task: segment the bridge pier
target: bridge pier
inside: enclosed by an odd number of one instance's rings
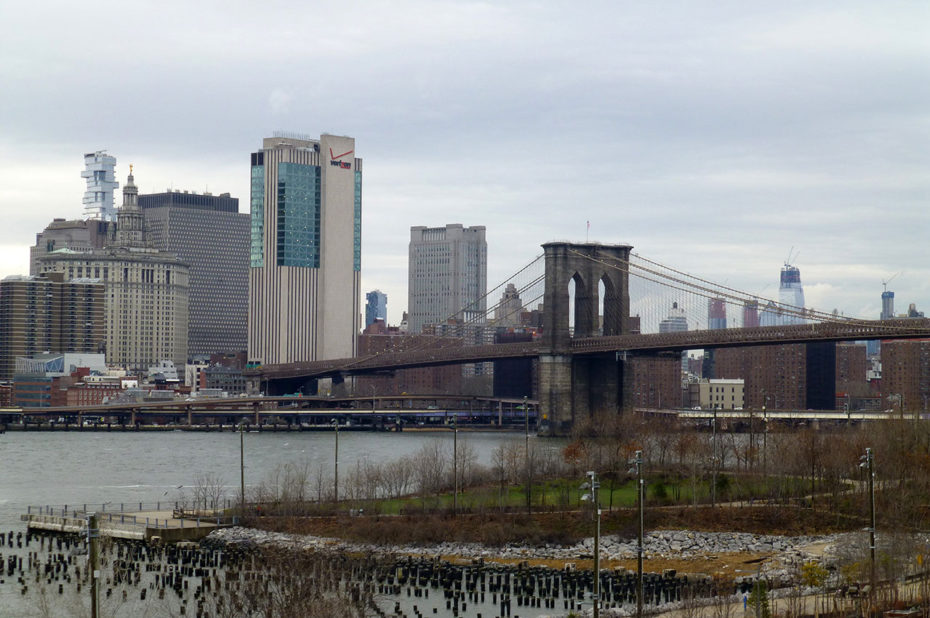
[[[576,424],[596,416],[616,414],[632,409],[633,373],[629,360],[620,358],[614,353],[595,356],[550,355],[539,356],[539,402],[541,414],[541,433],[551,435],[569,435]]]
[[[572,390],[572,357],[560,355],[540,355],[539,360],[538,372],[539,378],[539,402],[541,415],[540,420],[540,434],[565,435],[570,432],[574,417]]]

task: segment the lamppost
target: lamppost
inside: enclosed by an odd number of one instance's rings
[[[338,506],[338,471],[339,433],[339,424],[338,419],[334,418],[331,421],[335,431],[334,469],[334,503]]]
[[[532,489],[530,471],[529,431],[527,400],[527,396],[523,396],[523,403],[525,426],[525,465],[526,485],[527,507],[527,514],[531,513],[531,495]]]
[[[645,489],[642,470],[643,464],[643,454],[641,450],[636,450],[631,463],[634,465],[637,477],[638,526],[637,570],[637,617],[642,617],[643,613],[643,599],[644,595],[643,582],[644,535],[644,511]]]
[[[876,528],[875,521],[874,478],[874,455],[871,448],[866,448],[865,455],[860,457],[860,468],[866,468],[868,472],[869,500],[870,512],[869,542],[870,550],[870,594],[874,594],[875,584],[875,532]]]
[[[765,404],[763,404],[762,413],[763,411],[763,421],[764,425],[763,430],[763,475],[767,485],[767,437],[769,428],[768,423],[766,408]]]
[[[590,480],[582,485],[582,489],[589,489],[590,493],[582,496],[582,500],[591,500],[593,505],[595,517],[594,556],[593,595],[593,618],[599,618],[600,584],[600,553],[599,549],[601,512],[598,492],[600,485],[597,479],[596,471],[588,471],[587,475]]]

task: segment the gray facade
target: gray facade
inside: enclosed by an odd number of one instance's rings
[[[418,335],[426,325],[446,323],[449,319],[466,323],[476,316],[483,318],[486,311],[487,267],[487,246],[484,226],[464,227],[460,224],[451,224],[444,227],[430,228],[420,226],[412,227],[409,248],[408,277],[408,331]]]
[[[238,213],[238,200],[227,193],[215,195],[173,191],[139,196],[139,204],[143,211],[148,241],[157,249],[176,254],[190,268],[188,356],[246,350],[247,332],[249,246],[249,213]]]
[[[116,235],[116,222],[95,219],[83,220],[67,220],[60,218],[56,218],[41,232],[36,235],[36,244],[30,248],[30,275],[39,275],[41,259],[53,251],[64,248],[70,249],[75,252],[89,253],[114,243]]]

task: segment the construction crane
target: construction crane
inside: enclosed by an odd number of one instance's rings
[[[903,270],[898,272],[893,275],[888,279],[882,281],[883,288],[883,292],[888,290],[887,289],[887,284],[894,280],[898,275],[902,274]]]

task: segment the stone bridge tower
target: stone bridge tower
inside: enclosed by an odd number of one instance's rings
[[[619,413],[628,406],[623,395],[632,393],[632,370],[627,370],[627,361],[620,360],[615,352],[593,356],[573,356],[570,343],[574,338],[630,334],[628,270],[631,245],[576,244],[565,242],[543,244],[545,255],[545,282],[543,340],[544,349],[539,358],[539,398],[542,416],[540,432],[555,435],[567,435],[574,424],[596,413]],[[574,281],[574,324],[569,323],[571,313],[569,284]],[[603,315],[600,316],[599,286],[603,282]]]

